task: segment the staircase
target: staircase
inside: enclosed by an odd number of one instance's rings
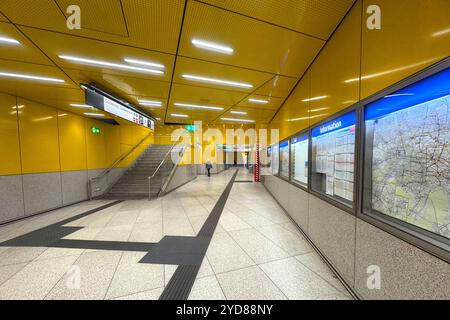
[[[148,198],[149,192],[148,177],[152,176],[171,148],[171,145],[153,145],[143,152],[140,158],[136,162],[134,166],[127,171],[109,191],[105,196],[105,198],[112,199],[131,199]],[[151,181],[151,190],[150,188],[151,197],[156,197],[161,189],[163,183],[163,179],[169,175],[174,165],[170,160],[165,162],[164,166],[160,168],[159,172],[156,175]]]

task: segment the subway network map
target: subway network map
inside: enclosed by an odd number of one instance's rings
[[[391,113],[381,118],[370,121],[373,128],[372,188],[372,208],[384,214],[391,216],[450,239],[450,94],[438,99]]]

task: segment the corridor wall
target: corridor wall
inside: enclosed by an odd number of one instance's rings
[[[361,0],[356,2],[270,124],[271,129],[280,129],[280,140],[284,139],[362,101],[381,90],[425,68],[450,56],[450,33],[442,31],[450,29],[450,2],[443,0],[431,1],[409,0],[377,0],[371,1]],[[358,296],[364,299],[450,299],[450,266],[447,262],[413,245],[401,238],[364,220],[359,217],[276,176],[266,176],[263,183]],[[366,24],[368,17],[367,9],[370,5],[378,5],[381,10],[381,29],[370,30]],[[367,286],[370,266],[380,267],[381,286],[378,290]]]
[[[77,115],[69,112],[17,97],[0,93],[0,138],[1,144],[0,167],[0,202],[2,206],[0,213],[0,223],[13,220],[84,200],[88,198],[87,187],[88,179],[97,176],[148,134],[149,129],[130,123],[115,125]],[[119,176],[149,144],[153,143],[153,137],[150,136],[114,169]],[[100,129],[100,134],[95,134],[90,130],[94,127]]]

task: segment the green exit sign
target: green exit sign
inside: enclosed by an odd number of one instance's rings
[[[91,130],[92,133],[95,134],[100,134],[100,128],[94,127],[92,127]]]
[[[187,125],[186,124],[185,129],[190,132],[195,132],[196,130],[196,126],[194,125]]]

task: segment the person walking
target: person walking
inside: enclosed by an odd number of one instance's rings
[[[212,164],[210,160],[208,159],[206,162],[206,168],[208,177],[210,177],[210,171],[212,168]]]

